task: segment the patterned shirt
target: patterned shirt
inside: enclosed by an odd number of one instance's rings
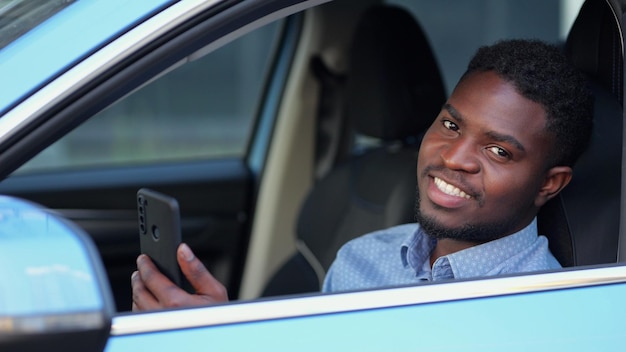
[[[437,281],[449,279],[461,279],[554,269],[562,267],[549,251],[547,238],[537,235],[536,218],[525,228],[514,234],[441,257],[430,268],[430,255],[437,242],[424,233],[418,224],[406,224],[375,232],[357,238],[344,245],[337,253],[337,257],[327,273],[323,287],[323,292],[333,292],[414,284],[423,281]]]

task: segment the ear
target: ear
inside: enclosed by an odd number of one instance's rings
[[[545,178],[535,200],[535,205],[539,207],[543,206],[548,201],[557,195],[570,181],[572,177],[572,171],[571,167],[565,166],[557,166],[548,170]]]

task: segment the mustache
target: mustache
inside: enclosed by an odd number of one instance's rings
[[[482,199],[482,193],[478,190],[466,180],[462,173],[455,171],[453,171],[446,167],[441,165],[427,165],[423,170],[420,176],[421,178],[428,177],[433,171],[444,177],[448,181],[453,183],[461,189],[467,194],[480,202]]]

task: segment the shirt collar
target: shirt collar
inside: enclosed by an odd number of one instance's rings
[[[418,223],[415,231],[406,237],[402,243],[401,248],[401,253],[402,263],[404,267],[410,267],[417,271],[420,271],[425,261],[430,258],[430,254],[436,245],[436,240],[427,235],[422,231],[421,227]]]
[[[511,235],[444,256],[437,259],[432,268],[432,281],[455,278],[459,279],[487,275],[492,269],[518,252],[520,247],[529,246],[538,237],[536,217],[527,227]],[[436,241],[422,231],[419,223],[416,231],[410,235],[403,241],[401,248],[401,256],[404,267],[410,267],[415,271],[417,276],[424,276],[425,262],[430,260],[430,254],[435,247]]]

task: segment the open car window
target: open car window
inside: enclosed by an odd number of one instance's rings
[[[83,170],[122,167],[140,167],[152,164],[169,164],[230,158],[244,160],[249,149],[260,107],[264,104],[276,48],[284,21],[280,20],[261,27],[212,52],[190,62],[182,61],[169,71],[135,90],[89,119],[21,167],[13,176]],[[495,5],[491,1],[475,0],[454,6],[423,1],[390,0],[385,3],[407,9],[422,26],[434,51],[448,94],[453,89],[470,57],[478,47],[498,39],[521,37],[539,38],[551,42],[563,43],[582,2],[538,1],[531,6],[514,1],[502,1]],[[327,48],[311,39],[324,59],[332,64],[330,68],[339,76],[347,74],[346,59],[351,29],[345,29],[341,37]],[[328,107],[314,101],[319,93],[319,76],[306,83],[298,82],[298,75],[289,78],[312,93],[297,99],[284,99],[283,104],[297,104],[296,113],[285,118],[304,120],[301,110],[308,109],[313,115]],[[255,207],[261,209],[272,203],[296,204],[291,208],[299,209],[301,199],[279,198],[266,201],[260,196]],[[263,277],[269,278],[287,256],[286,252],[276,257],[273,266],[263,267]],[[261,295],[262,284],[256,284],[244,297]],[[307,56],[303,71],[310,76],[314,74],[308,63],[312,59]],[[292,209],[288,224],[294,227],[298,213]],[[300,145],[285,145],[282,149],[300,150]],[[300,194],[309,191],[304,181],[299,187]],[[523,18],[536,17],[533,22],[518,20],[520,12]],[[253,256],[246,265],[254,269],[256,260]],[[265,244],[278,249],[282,245],[270,241]],[[271,138],[280,139],[281,128]],[[446,19],[454,19],[455,26],[450,26]],[[306,49],[307,40],[301,39],[301,46]],[[334,59],[331,50],[341,50]],[[265,257],[272,257],[269,249]],[[324,22],[311,22],[323,26]],[[261,216],[254,221],[264,221]],[[312,14],[310,21],[316,21]],[[245,273],[240,280],[245,281]]]

